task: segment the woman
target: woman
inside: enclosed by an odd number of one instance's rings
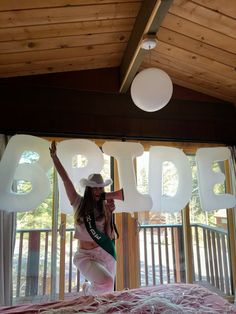
[[[96,295],[113,291],[114,289],[114,282],[116,270],[116,255],[114,245],[115,234],[118,234],[112,218],[112,212],[115,210],[114,199],[104,201],[104,187],[112,183],[111,179],[104,181],[100,174],[92,174],[86,179],[82,179],[80,182],[83,187],[85,187],[84,198],[77,193],[73,184],[57,155],[56,143],[53,141],[50,148],[50,154],[56,169],[63,181],[68,198],[74,210],[75,233],[74,237],[79,240],[79,247],[74,257],[74,263],[79,270],[89,282],[86,281],[83,285],[83,289],[84,295]]]

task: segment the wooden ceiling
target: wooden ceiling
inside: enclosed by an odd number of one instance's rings
[[[155,1],[150,0],[14,0],[0,0],[0,78],[35,75],[39,74],[116,67],[121,67],[121,86],[120,91],[125,92],[137,71],[150,67],[157,67],[167,72],[175,84],[224,100],[235,103],[236,95],[236,0],[172,0]],[[143,37],[148,33],[156,33],[158,44],[154,50],[145,51],[140,47]],[[126,88],[122,89],[125,84]]]

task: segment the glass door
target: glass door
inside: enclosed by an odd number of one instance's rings
[[[57,283],[59,267],[58,266],[58,249],[54,249],[58,247],[58,215],[55,194],[53,168],[49,173],[51,188],[51,193],[38,207],[33,210],[26,212],[17,212],[16,237],[13,264],[13,304],[32,302],[41,302],[57,298],[58,294]],[[23,153],[21,158],[20,163],[34,163],[39,157],[36,153],[28,151]],[[18,193],[24,193],[32,188],[30,182],[24,181],[15,181],[14,186]]]

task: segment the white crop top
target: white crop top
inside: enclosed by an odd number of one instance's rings
[[[82,224],[75,224],[75,229],[74,238],[78,239],[82,241],[93,241],[91,237],[88,232],[84,223],[80,223]],[[99,231],[104,233],[105,227],[105,216],[104,218],[98,221],[95,221],[96,225],[96,226]],[[77,209],[80,203],[81,199],[81,198],[78,194],[78,196],[73,204],[72,204],[74,211]]]

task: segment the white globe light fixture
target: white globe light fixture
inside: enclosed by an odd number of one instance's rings
[[[173,91],[173,85],[171,80],[168,74],[161,69],[153,68],[150,68],[143,70],[137,74],[133,81],[131,85],[131,96],[133,101],[136,106],[145,111],[149,112],[153,112],[162,109],[168,103],[171,98]]]

